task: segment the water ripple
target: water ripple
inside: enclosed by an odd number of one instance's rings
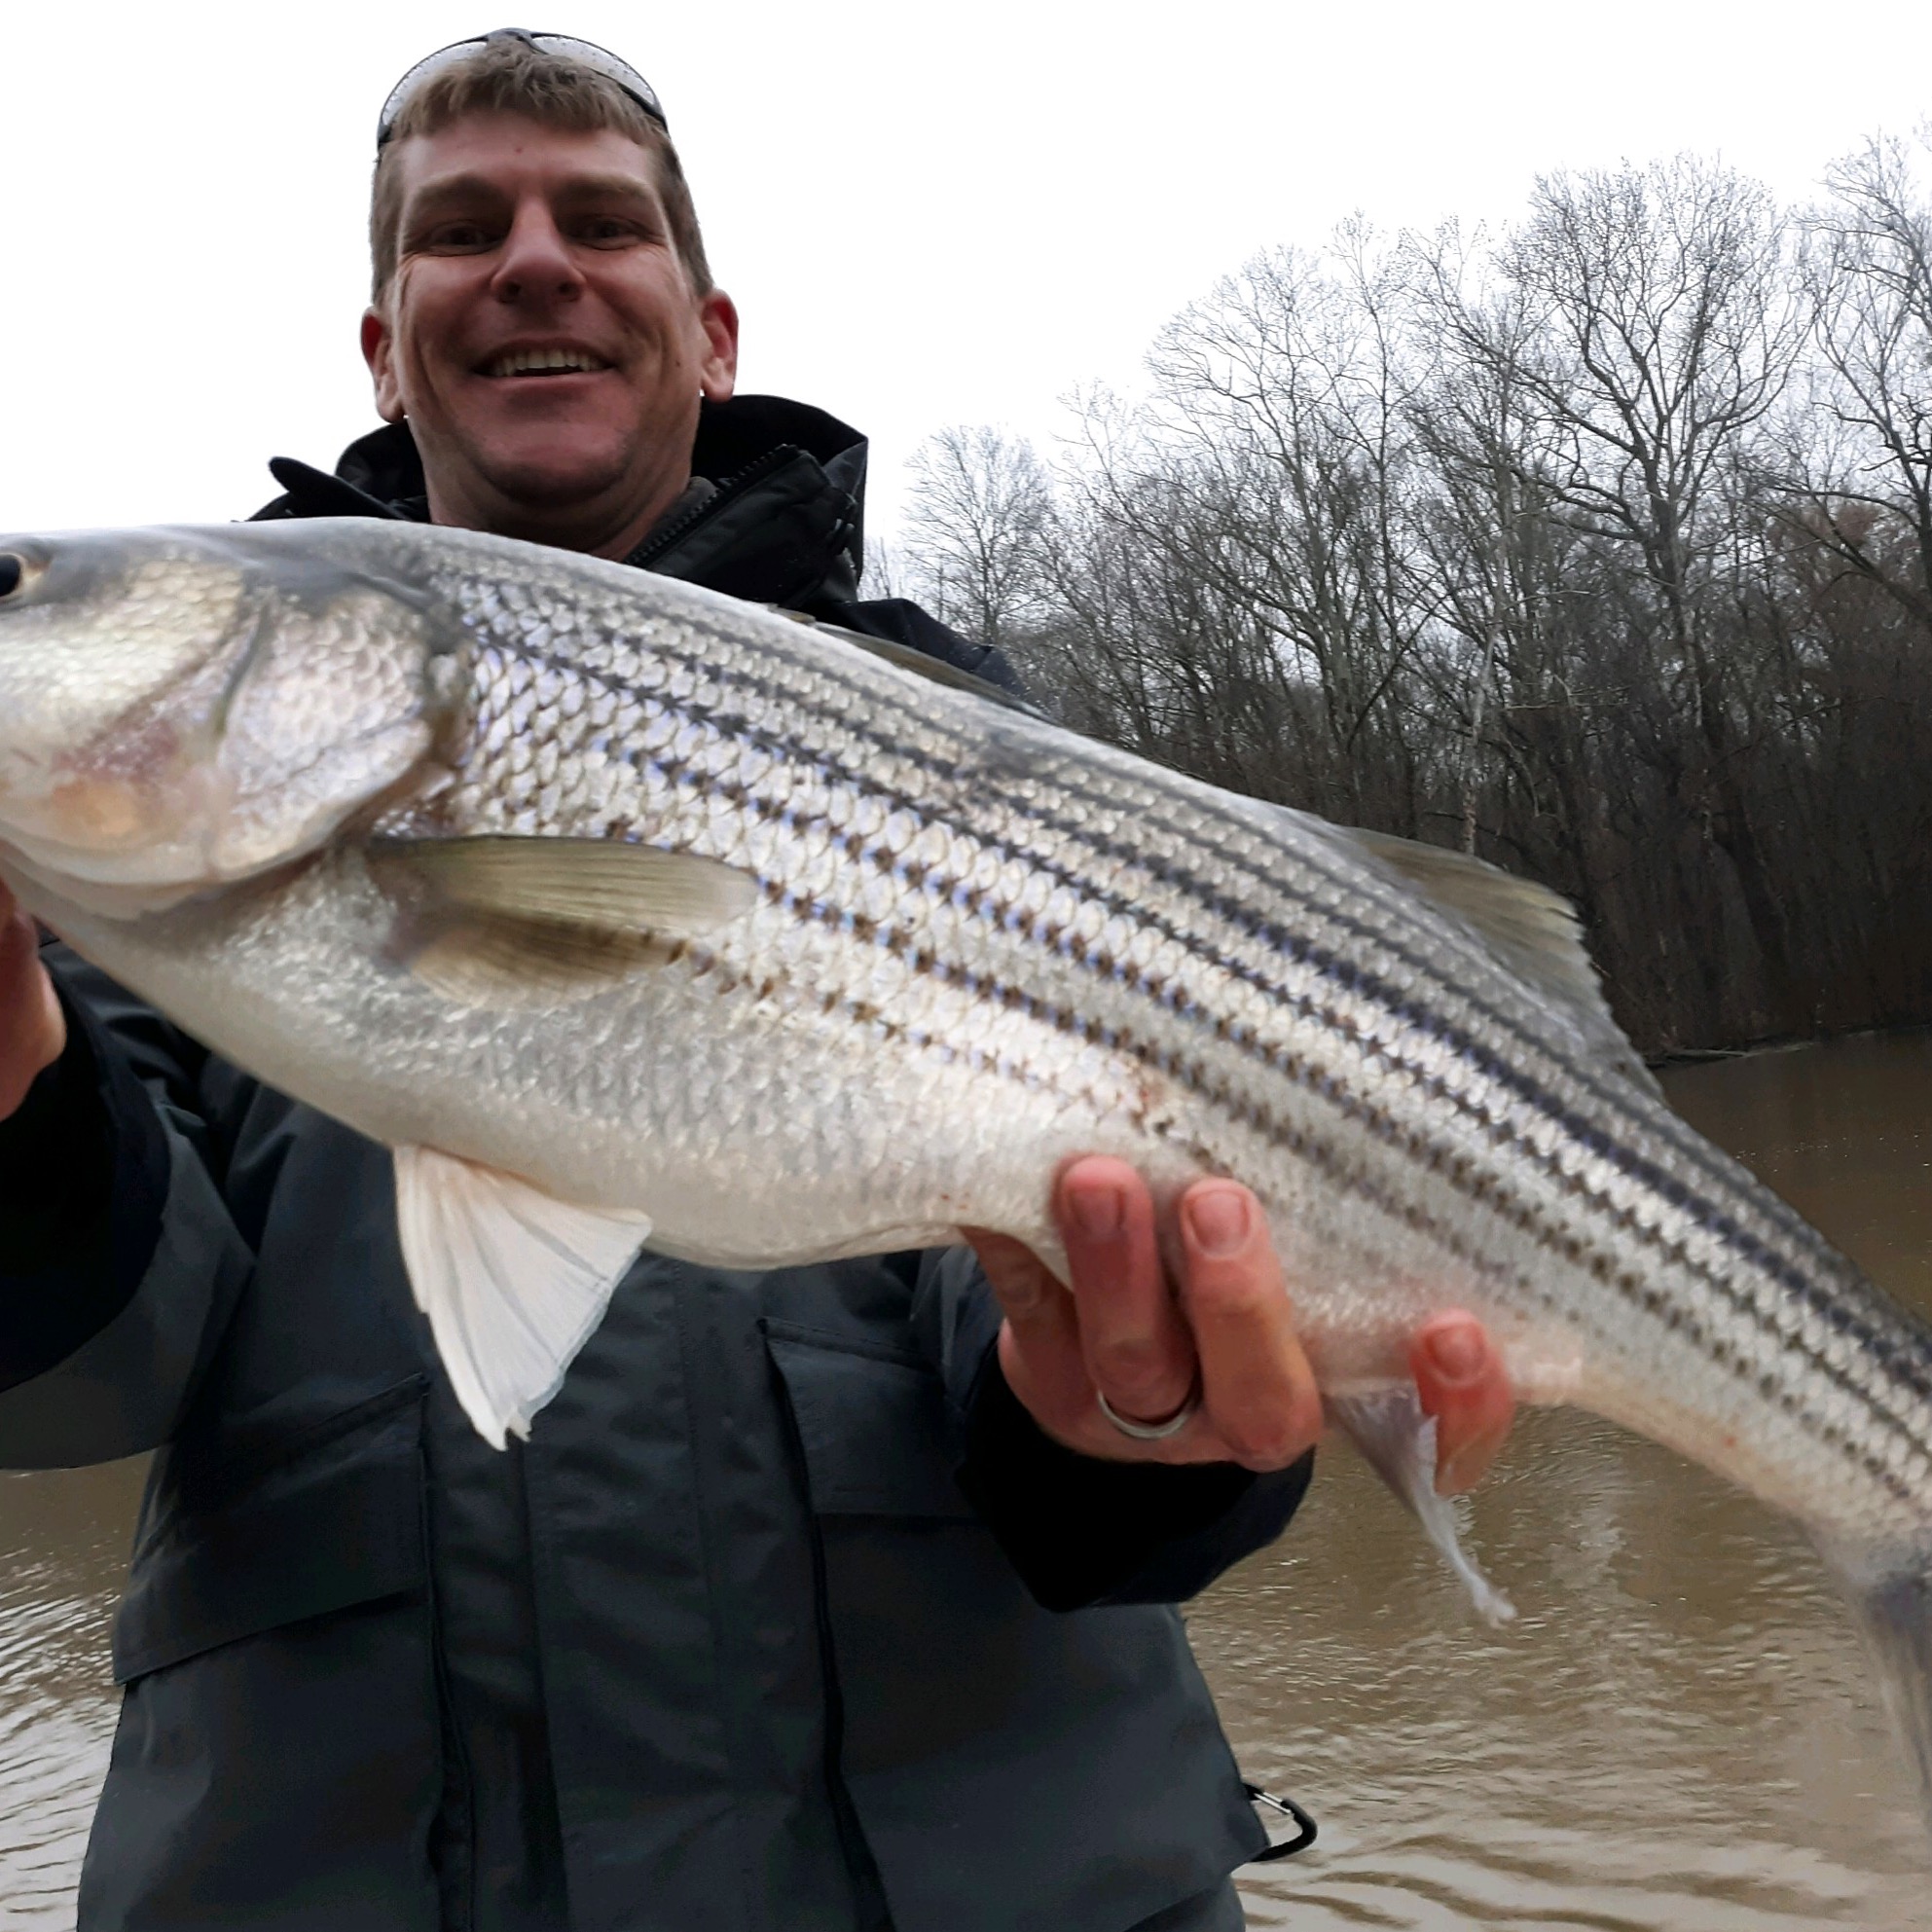
[[[95,1470],[0,1476],[0,1927],[6,1932],[54,1932],[73,1925],[74,1892],[93,1806],[106,1767],[116,1711],[106,1649],[107,1628],[122,1582],[143,1467],[137,1462]]]
[[[1320,1818],[1321,1841],[1295,1862],[1243,1875],[1252,1924],[1311,1932],[1368,1926],[1392,1932],[1796,1932],[1828,1926],[1885,1932],[1925,1921],[1926,1843],[1860,1650],[1809,1549],[1791,1528],[1665,1452],[1577,1415],[1531,1414],[1474,1504],[1473,1546],[1524,1614],[1506,1633],[1482,1630],[1411,1524],[1344,1450],[1328,1453],[1301,1522],[1192,1608],[1189,1626],[1244,1768],[1258,1783],[1294,1795]],[[121,1576],[141,1472],[124,1467],[0,1481],[0,1932],[49,1932],[72,1925],[72,1889],[114,1723],[104,1635]],[[1696,1126],[1741,1156],[1893,1291],[1932,1308],[1932,1190],[1924,1186],[1932,1033],[1755,1057],[1671,1075],[1672,1097]]]

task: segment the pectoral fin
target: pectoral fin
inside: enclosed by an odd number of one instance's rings
[[[1420,1525],[1468,1590],[1478,1615],[1494,1626],[1512,1621],[1517,1615],[1513,1604],[1485,1577],[1461,1547],[1453,1504],[1435,1492],[1436,1446],[1436,1421],[1424,1412],[1413,1384],[1403,1384],[1382,1392],[1328,1399],[1328,1410]]]
[[[461,838],[374,838],[367,851],[372,871],[395,893],[403,912],[397,947],[413,974],[455,1002],[504,1009],[587,997],[671,956],[679,944],[743,916],[758,899],[758,883],[750,874],[713,859],[618,841],[490,834]]]
[[[395,1149],[398,1219],[404,1256],[418,1306],[427,1315],[441,1358],[463,1409],[484,1439],[500,1449],[509,1431],[527,1438],[531,1418],[556,1393],[572,1359],[599,1325],[612,1292],[651,1229],[642,1214],[593,1209],[559,1200],[519,1178],[426,1148],[408,1147]]]
[[[679,935],[708,930],[747,911],[758,895],[757,881],[742,869],[701,856],[608,839],[488,834],[457,838],[372,839],[372,862],[410,871],[443,901],[476,913],[525,920],[577,924],[608,931],[645,930]]]

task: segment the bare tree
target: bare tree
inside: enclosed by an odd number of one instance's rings
[[[1034,601],[1039,571],[1039,538],[1048,497],[1047,477],[1030,443],[986,426],[971,428],[954,426],[932,436],[910,459],[915,482],[908,519],[909,548],[924,588],[940,617],[992,645],[1003,645]]]
[[[1919,183],[1913,150],[1898,140],[1875,139],[1829,169],[1828,200],[1808,215],[1804,280],[1822,369],[1809,408],[1787,438],[1785,458],[1793,492],[1812,528],[1845,565],[1877,585],[1932,634],[1932,206]],[[1815,434],[1818,416],[1826,413],[1846,433],[1824,441]]]
[[[1166,328],[1149,359],[1156,385],[1154,441],[1172,476],[1184,476],[1200,513],[1149,537],[1191,540],[1190,567],[1268,627],[1287,710],[1320,709],[1320,765],[1306,774],[1321,808],[1366,823],[1411,817],[1415,783],[1406,766],[1400,696],[1427,613],[1417,599],[1397,283],[1367,229],[1349,227],[1327,264],[1291,250],[1258,256]]]
[[[1695,161],[1543,181],[1525,221],[1494,238],[1452,231],[1389,248],[1358,223],[1320,255],[1281,249],[1254,259],[1161,332],[1141,396],[1088,392],[1050,472],[997,432],[956,431],[929,448],[904,566],[960,620],[997,638],[1067,720],[1219,784],[1398,832],[1457,844],[1546,881],[1580,901],[1621,1018],[1648,1048],[1731,1044],[1780,1033],[1932,1015],[1932,661],[1922,599],[1932,326],[1919,307],[1927,226],[1897,149],[1874,150],[1835,175],[1832,226],[1815,217],[1804,263],[1762,189]]]
[[[1695,727],[1695,757],[1666,774],[1678,810],[1700,817],[1734,868],[1773,1008],[1795,1019],[1795,986],[1784,906],[1740,782],[1739,754],[1752,732],[1728,657],[1716,647],[1712,621],[1729,595],[1737,537],[1740,441],[1777,403],[1803,339],[1802,311],[1790,288],[1786,225],[1761,186],[1694,157],[1661,164],[1540,179],[1529,219],[1502,250],[1499,270],[1542,322],[1535,351],[1518,365],[1560,447],[1549,481],[1584,531],[1635,557],[1642,572],[1627,583],[1626,625],[1651,630],[1653,682],[1682,705]],[[1673,754],[1686,741],[1665,731],[1655,749]]]
[[[1559,880],[1588,914],[1594,898],[1586,834],[1591,817],[1585,750],[1587,715],[1617,693],[1571,648],[1579,641],[1562,613],[1574,586],[1574,538],[1553,485],[1564,439],[1529,375],[1542,320],[1518,292],[1497,287],[1479,237],[1470,243],[1452,224],[1410,252],[1418,329],[1430,361],[1409,408],[1431,473],[1430,504],[1421,521],[1437,613],[1455,642],[1437,654],[1439,700],[1461,730],[1459,844],[1476,851],[1483,777],[1493,770],[1506,794],[1520,793],[1532,824],[1550,832],[1548,847],[1510,855]],[[1523,820],[1519,810],[1495,816],[1499,839],[1505,820]]]

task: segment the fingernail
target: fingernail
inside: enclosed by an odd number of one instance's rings
[[[1252,1233],[1249,1198],[1243,1190],[1229,1186],[1197,1188],[1187,1196],[1185,1206],[1189,1231],[1197,1248],[1208,1258],[1221,1258],[1234,1255],[1247,1245]]]
[[[1459,1383],[1475,1380],[1484,1367],[1485,1352],[1480,1332],[1471,1326],[1459,1324],[1442,1328],[1425,1338],[1425,1347],[1432,1366],[1444,1380]]]
[[[1124,1193],[1119,1188],[1106,1185],[1088,1185],[1073,1189],[1069,1204],[1073,1218],[1081,1232],[1090,1239],[1099,1240],[1112,1238],[1120,1232],[1125,1217]]]

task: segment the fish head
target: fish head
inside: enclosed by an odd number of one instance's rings
[[[98,909],[138,912],[273,869],[316,850],[350,817],[403,791],[425,770],[437,733],[437,618],[423,601],[371,563],[365,525],[311,523],[0,537],[0,856],[61,893],[77,888]]]

